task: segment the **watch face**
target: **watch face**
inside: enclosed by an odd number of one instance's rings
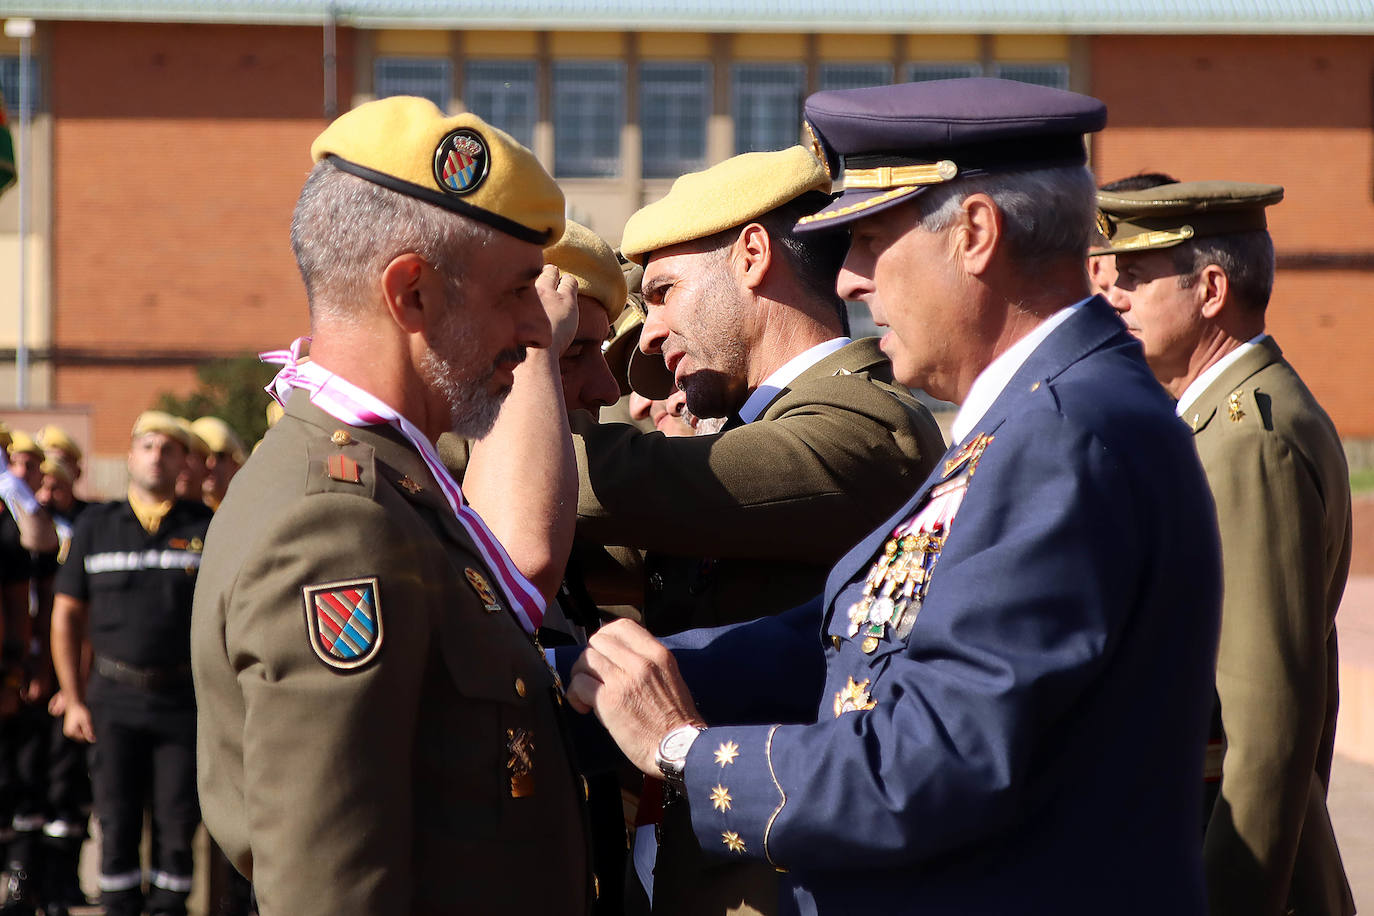
[[[663,739],[660,750],[662,756],[670,760],[680,760],[685,758],[691,745],[699,733],[696,728],[688,726],[677,729],[670,733]]]

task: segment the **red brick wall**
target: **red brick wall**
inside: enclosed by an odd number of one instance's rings
[[[290,214],[309,164],[308,145],[323,126],[322,30],[301,28],[63,22],[54,24],[50,48],[54,123],[54,346],[121,353],[185,351],[233,354],[283,345],[307,329],[305,302],[288,239]],[[185,393],[194,386],[193,369],[118,369],[57,364],[54,393],[59,404],[91,404],[96,452],[122,454],[133,418],[165,389]],[[350,33],[339,33],[340,97],[346,103],[352,83]]]
[[[1287,197],[1270,211],[1270,228],[1279,255],[1298,252],[1374,252],[1374,37],[1133,36],[1095,38],[1092,43],[1092,92],[1109,104],[1109,126],[1094,143],[1094,168],[1103,182],[1141,171],[1165,171],[1183,180],[1236,179],[1284,185]],[[1374,437],[1374,270],[1289,270],[1280,270],[1269,312],[1270,330],[1346,437]]]

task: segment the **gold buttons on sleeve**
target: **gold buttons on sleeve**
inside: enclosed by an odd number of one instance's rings
[[[516,676],[514,683],[514,688],[517,695],[523,698],[527,693],[526,685],[522,678]]]

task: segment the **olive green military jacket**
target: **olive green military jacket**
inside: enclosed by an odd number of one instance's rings
[[[1355,912],[1326,806],[1338,701],[1335,617],[1347,579],[1351,546],[1351,510],[1348,471],[1342,446],[1332,422],[1269,337],[1224,371],[1184,413],[1216,501],[1223,550],[1224,598],[1216,682],[1225,741],[1220,794],[1206,831],[1205,859],[1212,916],[1282,914],[1337,916]]]
[[[714,435],[675,439],[622,424],[591,424],[574,418],[575,446],[580,476],[577,535],[597,543],[645,549],[652,559],[667,556],[686,559],[673,570],[651,569],[645,595],[645,625],[658,634],[742,621],[792,608],[820,593],[833,561],[899,507],[923,480],[945,449],[939,427],[927,409],[892,379],[891,366],[874,338],[863,338],[827,355],[783,388],[752,424],[730,426]]]
[[[873,338],[856,340],[815,363],[778,394],[754,422],[705,436],[673,438],[621,424],[594,425],[574,418],[575,446],[580,474],[578,536],[603,544],[647,549],[644,624],[657,635],[751,619],[787,610],[821,593],[832,564],[911,496],[946,449],[938,426],[927,409],[892,381],[891,366]],[[771,914],[778,910],[778,876],[767,863],[708,860],[700,851],[683,805],[665,811],[654,888],[654,914]]]
[[[232,862],[254,882],[263,916],[377,916],[492,913],[585,913],[592,891],[585,837],[584,784],[571,765],[558,690],[541,654],[505,607],[503,596],[416,450],[389,426],[350,427],[329,416],[296,391],[281,419],[235,479],[211,526],[195,598],[192,627],[193,670],[199,709],[198,780],[205,822]],[[325,611],[338,617],[359,606],[373,617],[355,617],[348,644],[333,643]]]

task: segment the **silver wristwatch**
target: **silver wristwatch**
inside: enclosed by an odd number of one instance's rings
[[[698,725],[686,724],[672,730],[660,742],[655,755],[655,761],[664,779],[669,785],[680,789],[684,787],[684,769],[688,752],[692,744],[704,729]]]

